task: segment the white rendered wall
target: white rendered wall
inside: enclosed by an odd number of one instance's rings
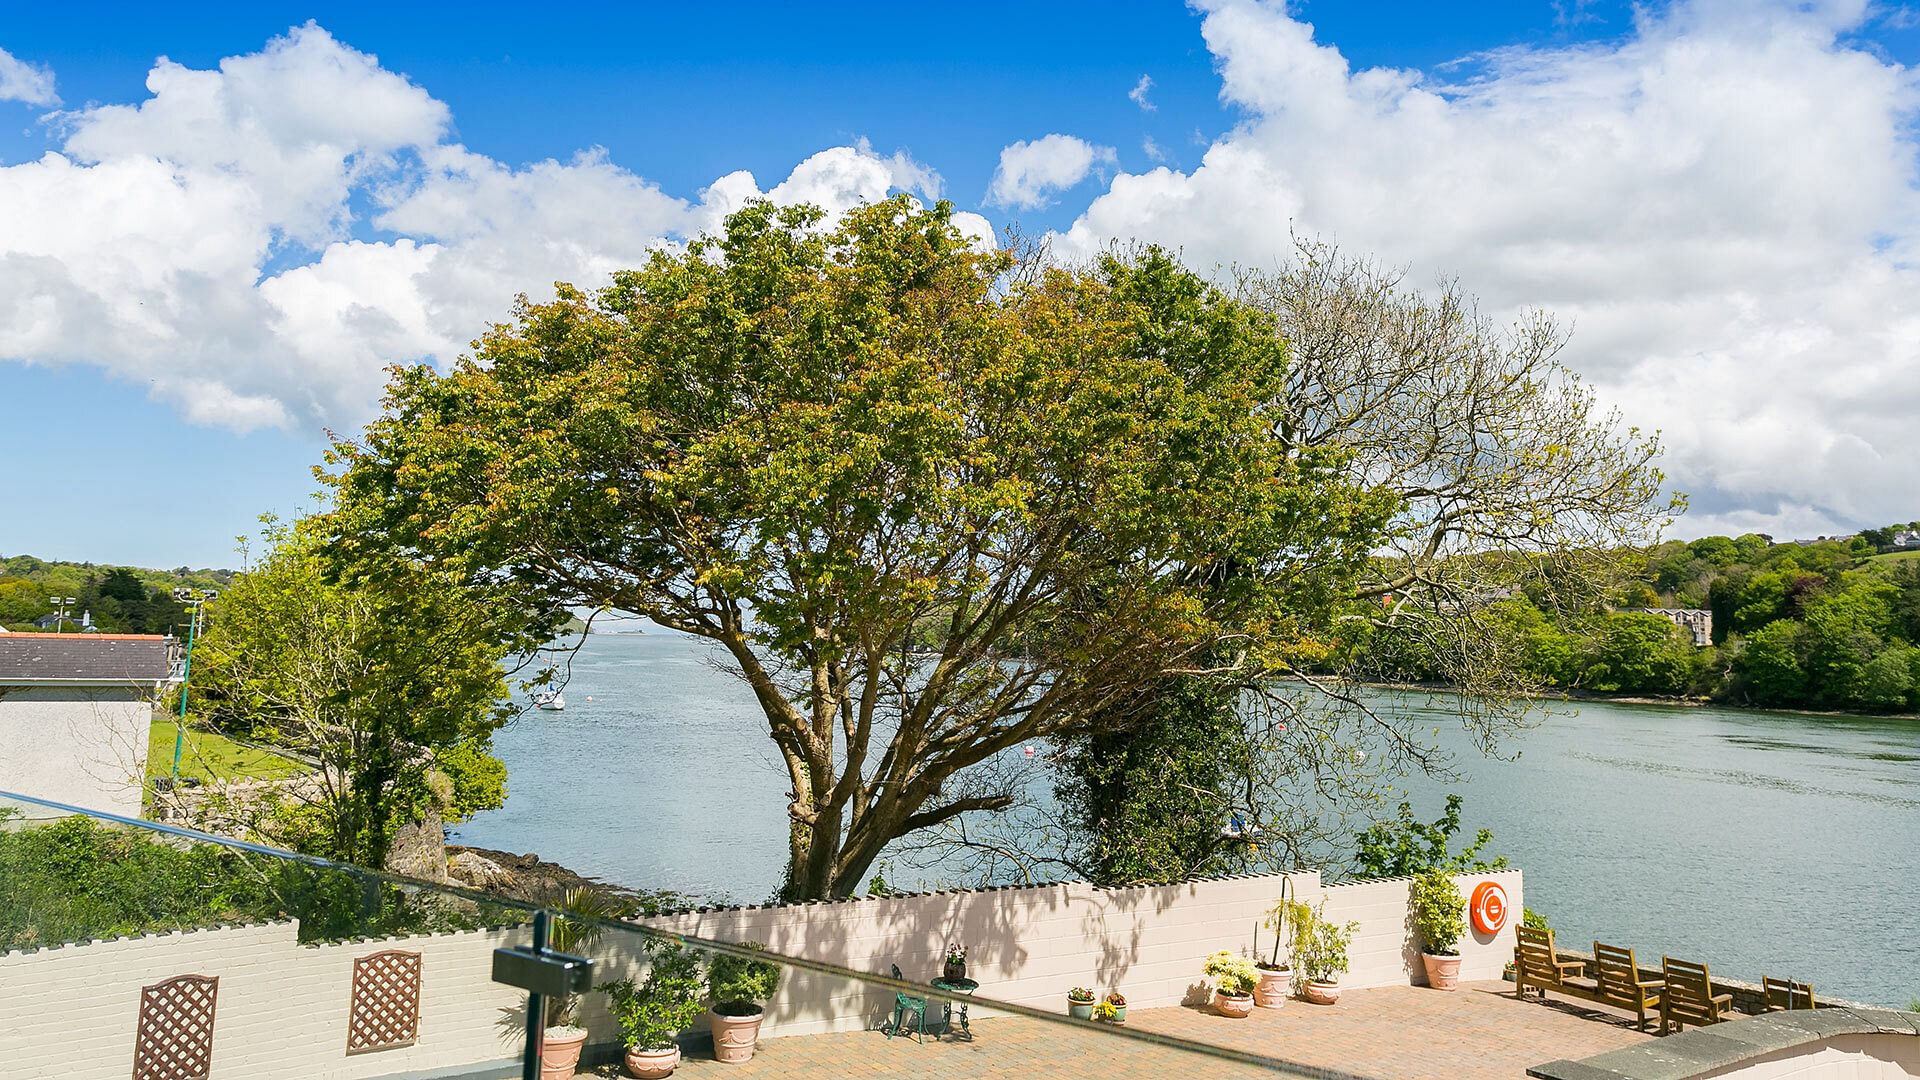
[[[1920,1037],[1886,1034],[1837,1036],[1831,1039],[1776,1051],[1722,1070],[1699,1074],[1703,1077],[1734,1078],[1741,1080],[1909,1080],[1920,1076]]]
[[[137,688],[79,689],[33,687],[0,687],[0,789],[132,817],[139,817],[153,707],[150,694]],[[47,812],[23,805],[26,818],[45,816]]]

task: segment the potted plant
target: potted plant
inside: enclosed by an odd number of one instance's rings
[[[1466,929],[1464,919],[1465,903],[1454,877],[1444,869],[1432,868],[1413,878],[1410,889],[1410,903],[1412,922],[1422,944],[1422,957],[1429,987],[1450,991],[1456,989],[1461,961],[1457,946]]]
[[[1259,972],[1251,960],[1226,950],[1220,950],[1210,956],[1203,966],[1204,973],[1215,980],[1214,1009],[1223,1016],[1244,1017],[1250,1015],[1253,1007],[1252,991],[1259,982]]]
[[[1126,1014],[1127,1004],[1126,997],[1116,990],[1109,993],[1102,1003],[1109,1010],[1106,1019],[1113,1023],[1124,1023]],[[1097,1019],[1099,1014],[1097,1009],[1096,1015]]]
[[[1095,994],[1090,988],[1076,987],[1070,990],[1068,996],[1068,1010],[1071,1017],[1078,1019],[1089,1019],[1094,1009],[1095,1001]]]
[[[712,1004],[709,1019],[713,1036],[715,1059],[724,1063],[744,1063],[753,1057],[764,1012],[760,1002],[770,999],[778,988],[781,972],[778,966],[766,960],[722,953],[714,955],[708,965],[708,984]],[[741,942],[749,950],[763,950],[765,945],[754,942]]]
[[[967,950],[965,946],[957,943],[951,943],[947,946],[943,968],[943,980],[951,982],[967,979]]]
[[[1308,1000],[1320,1004],[1334,1004],[1339,998],[1338,976],[1348,970],[1348,949],[1352,936],[1358,930],[1358,922],[1350,922],[1340,927],[1326,921],[1321,913],[1316,912],[1310,926],[1297,942],[1295,960],[1307,982],[1302,995]]]
[[[1255,962],[1261,976],[1253,992],[1255,1006],[1266,1008],[1281,1008],[1291,993],[1292,965],[1295,943],[1303,928],[1308,927],[1313,919],[1313,911],[1305,902],[1289,897],[1287,884],[1283,883],[1282,898],[1267,914],[1262,924],[1274,934],[1271,957]],[[1280,952],[1284,942],[1287,946],[1288,955],[1283,959]],[[1258,927],[1255,936],[1257,954]]]
[[[629,1074],[642,1080],[659,1080],[670,1075],[681,1058],[676,1036],[696,1021],[702,1011],[701,999],[702,987],[697,956],[688,947],[662,939],[652,939],[645,946],[652,960],[645,979],[637,988],[630,978],[598,987],[610,995],[610,1011],[619,1027],[626,1052],[624,1062]]]
[[[602,890],[582,886],[567,890],[551,908],[561,916],[553,921],[547,947],[562,953],[579,954],[593,945],[602,934],[603,924],[598,920],[614,918],[626,913],[626,905],[617,897]],[[569,1080],[574,1076],[588,1033],[587,1029],[573,1024],[578,995],[565,994],[546,997],[541,1056],[541,1080]]]

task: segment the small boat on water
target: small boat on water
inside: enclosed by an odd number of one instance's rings
[[[547,711],[563,711],[567,706],[562,692],[554,688],[543,688],[532,694],[532,702],[536,708]]]

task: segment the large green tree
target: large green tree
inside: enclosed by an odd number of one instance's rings
[[[950,210],[893,198],[827,224],[818,210],[754,204],[729,217],[721,234],[657,256],[593,294],[562,286],[551,304],[524,303],[447,374],[417,367],[396,373],[384,412],[359,441],[338,444],[336,537],[347,550],[390,550],[476,584],[519,583],[551,603],[619,608],[719,643],[755,695],[790,782],[788,898],[850,894],[890,840],[1013,800],[981,765],[1026,742],[1070,732],[1173,675],[1281,671],[1321,651],[1332,605],[1351,594],[1393,506],[1344,472],[1345,451],[1284,440],[1267,410],[1284,394],[1285,350],[1269,317],[1222,294],[1152,249],[1075,272],[977,250],[951,225]]]
[[[191,703],[199,720],[227,732],[285,749],[317,762],[317,793],[276,807],[252,827],[298,850],[372,867],[382,867],[397,828],[446,813],[458,818],[502,804],[505,772],[488,752],[492,733],[512,716],[504,660],[529,621],[487,603],[456,578],[390,559],[379,576],[348,581],[316,545],[311,521],[305,530],[269,526],[267,552],[209,607],[207,631],[195,646]]]

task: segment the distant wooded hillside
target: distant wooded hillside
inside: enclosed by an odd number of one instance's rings
[[[171,570],[50,560],[28,555],[0,556],[0,625],[11,631],[43,630],[35,622],[55,613],[55,597],[73,597],[74,602],[65,606],[72,620],[58,629],[78,630],[82,619],[90,615],[94,629],[111,633],[166,633],[183,631],[187,620],[186,606],[172,599],[172,590],[181,586],[201,590],[225,588],[237,576],[233,570],[181,567]]]

